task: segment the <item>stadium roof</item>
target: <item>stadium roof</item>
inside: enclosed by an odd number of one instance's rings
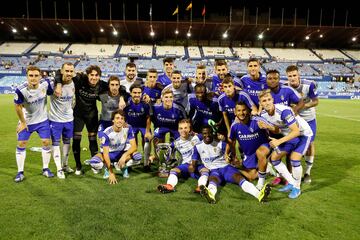
[[[286,46],[292,43],[297,47],[325,47],[329,48],[350,47],[359,47],[360,37],[360,20],[350,6],[342,1],[341,7],[335,3],[327,4],[325,9],[303,6],[289,6],[288,1],[273,1],[272,5],[264,1],[233,1],[223,0],[221,6],[215,1],[193,1],[193,8],[186,12],[189,1],[94,1],[57,0],[53,1],[38,0],[32,1],[16,0],[9,3],[19,5],[7,8],[5,12],[0,14],[0,40],[51,41],[114,43],[153,43],[182,44],[250,46]],[[177,6],[179,10],[178,14],[172,15]],[[225,32],[229,35],[226,39],[222,36]],[[149,36],[152,28],[155,35]],[[112,35],[114,30],[118,32],[117,36]],[[258,39],[260,34],[264,35],[262,39]],[[66,28],[68,34],[62,34]],[[174,34],[177,28],[180,34]],[[190,31],[191,37],[185,35]],[[310,3],[305,0],[301,4]],[[205,16],[201,16],[205,8]],[[16,33],[11,31],[17,29]],[[356,41],[351,40],[355,37]]]

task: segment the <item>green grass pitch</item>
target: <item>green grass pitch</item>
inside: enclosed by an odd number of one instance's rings
[[[28,151],[25,166],[25,181],[16,185],[13,180],[17,170],[15,158],[16,136],[15,131],[17,120],[12,101],[12,95],[0,95],[1,122],[0,133],[0,239],[359,239],[360,209],[358,203],[360,196],[360,101],[342,100],[321,100],[318,109],[318,127],[315,162],[312,171],[313,183],[302,187],[302,194],[298,200],[289,200],[285,194],[273,190],[268,203],[259,204],[256,199],[245,193],[237,185],[227,185],[219,190],[217,205],[211,205],[199,196],[191,192],[197,183],[193,180],[180,182],[175,193],[163,195],[156,191],[157,185],[166,181],[143,172],[136,168],[130,173],[131,177],[125,180],[119,175],[119,184],[110,186],[102,178],[102,174],[94,175],[87,165],[85,176],[69,175],[66,180],[48,179],[41,175],[42,162],[40,153]],[[38,137],[33,134],[28,147],[41,145]],[[89,158],[89,152],[82,152],[82,160]],[[49,167],[55,172],[55,166],[52,159]],[[74,162],[71,156],[70,165],[74,167]],[[87,147],[87,141],[82,142],[83,147]]]

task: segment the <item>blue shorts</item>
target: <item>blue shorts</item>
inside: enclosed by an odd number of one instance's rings
[[[50,128],[51,134],[51,138],[53,142],[59,142],[61,139],[61,137],[65,138],[70,139],[73,137],[73,121],[67,122],[59,122],[49,121]]]
[[[154,130],[154,138],[162,139],[166,139],[165,138],[166,133],[170,132],[170,136],[171,136],[175,139],[176,139],[180,136],[177,130],[175,130],[167,128],[159,128],[159,127]]]
[[[118,162],[121,157],[124,153],[124,151],[114,151],[116,152],[111,152],[109,153],[110,161],[113,162]]]
[[[184,163],[186,164],[181,164],[174,168],[180,170],[180,173],[181,177],[185,178],[189,178],[190,177],[190,173],[188,169],[190,165],[189,163]],[[199,178],[201,174],[200,173],[201,169],[205,168],[206,167],[202,164],[199,164],[195,170],[194,175],[195,173],[195,179],[197,179]]]
[[[313,136],[311,138],[311,142],[314,142],[316,134],[316,130],[317,126],[316,123],[316,119],[313,120],[308,122],[307,122],[312,130],[313,134]]]
[[[304,155],[308,148],[311,140],[311,137],[303,136],[299,136],[299,137],[292,139],[291,140],[284,143],[279,146],[279,149],[288,153],[288,154],[292,152],[296,152],[301,154]]]
[[[240,174],[239,170],[231,165],[228,165],[222,168],[214,169],[210,171],[210,177],[213,176],[217,178],[219,182],[218,183],[219,185],[223,183],[236,183],[233,177],[236,174]]]
[[[256,154],[256,152],[250,155],[244,155],[244,158],[242,162],[243,167],[247,169],[257,169],[258,167],[258,160]],[[270,145],[267,143],[265,143],[260,146],[263,146],[267,148],[270,149]]]
[[[43,139],[50,139],[51,137],[49,122],[49,120],[46,120],[40,123],[28,125],[28,129],[29,130],[25,129],[18,133],[18,141],[25,141],[29,140],[31,134],[36,131],[42,140]]]
[[[137,135],[140,131],[143,138],[144,137],[146,132],[146,128],[144,128],[132,127],[133,131],[135,136],[137,136]]]

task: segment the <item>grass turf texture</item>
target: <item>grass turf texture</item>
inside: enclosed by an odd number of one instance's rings
[[[41,175],[42,164],[41,153],[28,151],[25,166],[25,181],[18,184],[14,183],[13,179],[17,171],[15,157],[16,137],[15,130],[17,119],[10,95],[0,95],[1,123],[0,134],[1,138],[0,151],[1,166],[0,171],[0,239],[181,239],[358,239],[360,216],[359,206],[357,202],[360,198],[360,101],[340,100],[321,100],[318,109],[318,127],[315,162],[312,172],[313,182],[309,185],[303,185],[301,198],[294,200],[288,199],[287,195],[273,190],[268,203],[259,204],[256,199],[245,193],[236,185],[229,184],[219,190],[217,204],[211,205],[198,195],[191,192],[196,185],[196,180],[180,181],[176,192],[164,195],[156,191],[157,185],[167,181],[153,176],[152,173],[143,173],[140,168],[132,170],[130,179],[124,179],[118,174],[119,184],[110,186],[102,178],[102,174],[94,175],[87,165],[85,176],[68,175],[66,180],[48,179]],[[41,145],[35,133],[31,138],[28,147]],[[89,158],[89,152],[82,151],[82,160]],[[82,142],[82,147],[88,147],[86,136]],[[51,160],[50,168],[55,172],[55,163]],[[70,166],[74,167],[74,161],[71,155]]]

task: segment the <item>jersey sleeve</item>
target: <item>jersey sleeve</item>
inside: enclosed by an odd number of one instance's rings
[[[127,138],[129,141],[133,139],[135,139],[135,137],[133,129],[131,126],[129,126],[128,131]]]
[[[110,145],[110,140],[108,136],[104,133],[102,131],[101,135],[101,139],[100,137],[101,141],[101,147],[108,146]]]
[[[53,89],[51,82],[50,83],[50,79],[46,78],[45,80],[48,85],[47,90],[47,95],[53,95],[54,91],[54,87]]]
[[[231,126],[230,133],[230,138],[231,140],[235,140],[236,138],[236,125],[238,125],[234,122]]]
[[[226,142],[225,141],[221,141],[221,150],[223,154],[225,154],[226,144]]]
[[[289,86],[290,97],[289,95],[290,103],[288,104],[295,104],[299,103],[301,99],[301,95],[294,89],[290,87]]]
[[[318,97],[317,86],[314,82],[311,82],[309,89],[309,96],[312,100],[313,99]]]
[[[20,90],[18,89],[15,90],[14,99],[14,103],[17,104],[22,104],[24,101],[24,97]]]
[[[282,110],[281,117],[281,118],[287,126],[289,126],[296,122],[295,116],[294,115],[291,110],[287,109],[283,111]]]
[[[240,100],[246,103],[246,104],[250,109],[255,105],[253,101],[252,101],[250,97],[246,92],[242,91],[241,91],[239,95],[239,100]]]
[[[194,146],[193,155],[192,156],[192,160],[196,161],[200,161],[201,160],[196,146]]]

